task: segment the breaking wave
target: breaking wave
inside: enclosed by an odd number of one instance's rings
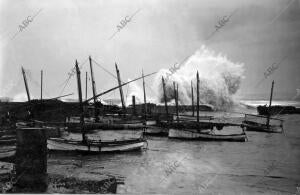
[[[179,94],[179,104],[184,105],[190,105],[192,101],[191,86],[191,82],[193,83],[194,95],[194,99],[196,103],[196,73],[199,72],[200,84],[200,104],[210,104],[217,110],[226,110],[234,105],[233,95],[237,92],[240,86],[244,71],[243,64],[231,62],[227,57],[221,54],[217,54],[213,51],[208,49],[204,46],[199,49],[183,63],[178,67],[171,69],[161,69],[156,75],[151,87],[154,92],[154,97],[150,98],[155,103],[163,103],[162,75],[165,79],[166,87],[166,95],[169,102],[173,101],[174,95],[173,81],[178,84]],[[130,95],[134,95],[141,99],[143,94],[141,88],[135,84],[130,86]]]

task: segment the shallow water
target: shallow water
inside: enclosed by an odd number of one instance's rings
[[[67,156],[59,154],[51,155],[49,161],[51,165],[55,165],[58,161],[62,161],[79,163],[87,172],[94,173],[105,173],[113,175],[117,177],[120,184],[118,186],[118,193],[151,193],[155,194],[159,193],[176,194],[198,194],[202,193],[239,194],[265,193],[272,194],[295,194],[300,183],[300,134],[299,130],[300,122],[300,115],[291,115],[289,116],[283,116],[286,120],[284,126],[285,130],[285,134],[272,134],[253,132],[247,132],[249,142],[213,142],[173,140],[166,137],[154,137],[148,136],[148,149],[144,151],[119,154],[112,154],[90,155],[83,156],[79,155],[69,155]],[[50,165],[49,169],[54,169]]]

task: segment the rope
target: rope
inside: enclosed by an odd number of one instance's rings
[[[96,65],[102,69],[107,73],[116,79],[118,78],[112,73],[108,70],[102,66],[97,62],[93,59],[92,60]]]
[[[59,95],[59,96],[63,93],[71,78],[72,77],[75,75],[75,72],[72,71],[76,69],[74,68],[71,69],[72,72],[67,74],[70,76],[61,84],[59,86],[65,85],[64,86]],[[83,65],[87,62],[88,58],[81,64],[82,65],[78,68],[81,69],[82,69]]]
[[[93,59],[92,60],[96,65],[102,69],[107,73],[113,77],[113,78],[118,79],[114,74],[102,66],[97,62]],[[126,92],[125,100],[127,101],[129,88],[129,84],[128,84]],[[125,83],[121,81],[122,85],[123,84]]]
[[[126,97],[125,98],[127,102],[128,97],[129,85],[131,84],[128,84],[126,92]],[[125,101],[125,103],[126,103],[126,102]]]

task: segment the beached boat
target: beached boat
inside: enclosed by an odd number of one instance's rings
[[[245,114],[245,118],[243,122],[244,127],[245,125],[246,131],[256,131],[260,132],[277,133],[282,133],[283,131],[283,121],[282,119],[267,117],[268,116],[257,115]]]
[[[179,116],[178,109],[176,109],[176,123],[165,124],[169,126],[169,131],[168,136],[169,138],[186,139],[198,140],[213,141],[236,141],[243,142],[247,140],[247,137],[244,131],[243,127],[237,124],[224,123],[220,123],[212,122],[213,117],[206,117],[202,119],[205,119],[200,121],[199,108],[199,75],[197,71],[197,120],[192,119],[185,118],[183,121]],[[178,106],[178,86],[175,90],[175,83],[174,85],[174,92],[175,102]],[[241,133],[236,133],[238,129]],[[215,131],[214,129],[218,130],[220,131]],[[242,131],[240,131],[241,127]],[[193,105],[193,100],[192,103]]]
[[[270,96],[269,105],[267,109],[267,116],[259,115],[245,114],[245,118],[243,122],[243,124],[246,128],[247,131],[255,131],[273,133],[282,133],[283,131],[283,121],[282,119],[274,118],[269,117],[271,116],[272,100],[273,95],[274,81],[272,81],[271,92]],[[280,112],[276,113],[279,114],[279,113]]]
[[[10,161],[15,157],[16,151],[16,146],[4,146],[6,147],[1,147],[0,152],[0,160],[3,161]]]
[[[268,126],[265,124],[258,123],[251,121],[243,121],[244,126],[245,126],[247,131],[257,131],[261,132],[278,133],[282,133],[283,131],[283,127],[279,125],[279,126],[270,125]]]
[[[16,136],[14,135],[2,135],[4,136],[0,137],[0,146],[4,146],[2,145],[6,146],[15,145],[16,143]]]
[[[16,144],[16,138],[15,137],[7,138],[3,138],[3,136],[0,140],[0,146],[5,145],[12,145]]]
[[[215,131],[211,130],[205,130],[201,131],[194,129],[180,129],[171,128],[169,131],[168,137],[170,138],[185,139],[197,140],[210,141],[228,141],[245,142],[247,139],[247,137],[244,131],[242,133],[222,134],[216,134]]]
[[[152,135],[158,135],[167,136],[169,131],[169,129],[173,128],[174,129],[198,129],[202,130],[206,129],[210,129],[213,127],[213,123],[206,120],[205,119],[203,120],[199,123],[193,119],[194,117],[189,117],[191,118],[186,118],[184,119],[180,118],[178,122],[176,119],[176,121],[172,119],[171,121],[160,120],[156,125],[149,125],[145,130],[145,134]]]
[[[84,128],[86,132],[92,132],[95,130],[125,130],[140,131],[147,127],[146,126],[140,123],[138,124],[114,124],[96,123],[85,123],[84,126]],[[67,126],[66,130],[70,132],[77,133],[81,132],[82,131],[79,123],[70,123],[65,126]]]
[[[82,139],[81,140],[77,140],[62,138],[49,138],[47,141],[47,146],[49,150],[56,151],[67,151],[72,152],[70,151],[85,152],[92,153],[113,152],[122,152],[136,150],[140,150],[144,147],[147,142],[144,138],[135,138],[120,140],[107,140],[105,141],[100,139],[98,140],[92,140],[87,138],[86,134],[84,117],[82,99],[81,85],[80,76],[80,71],[76,60],[76,65],[75,65],[77,76],[77,80],[79,100],[80,123]]]
[[[89,140],[85,143],[80,140],[69,140],[61,138],[52,138],[47,140],[47,146],[49,150],[58,151],[70,151],[85,152],[92,153],[113,152],[121,152],[137,150],[141,150],[145,145],[147,143],[145,139],[141,138],[137,139],[118,140],[108,141],[99,141]]]
[[[145,134],[150,135],[158,135],[167,136],[168,134],[169,129],[167,128],[165,128],[157,126],[147,126],[147,127],[144,132]]]
[[[85,124],[100,124],[98,125],[105,124],[119,124],[124,125],[122,124],[131,125],[129,124],[138,125],[138,124],[142,125],[145,123],[144,118],[138,117],[134,118],[136,119],[128,118],[123,118],[117,115],[116,116],[110,115],[106,115],[108,116],[101,116],[97,118],[99,118],[99,122],[95,122],[95,118],[84,118],[84,119]],[[66,125],[71,124],[78,124],[79,126],[80,121],[80,117],[70,117],[66,118]],[[153,120],[149,120],[149,118],[146,122],[146,125],[155,125],[157,121]]]

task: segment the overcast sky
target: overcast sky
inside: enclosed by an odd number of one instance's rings
[[[271,81],[275,79],[275,92],[280,96],[292,97],[300,85],[300,0],[266,0],[262,1],[238,0],[185,0],[114,0],[110,1],[98,0],[62,0],[52,0],[42,1],[24,0],[20,1],[0,0],[0,38],[1,42],[0,63],[0,96],[8,96],[12,97],[25,93],[20,67],[23,66],[31,72],[29,84],[32,95],[39,97],[39,79],[40,70],[44,69],[45,95],[53,97],[59,95],[70,70],[74,66],[75,58],[81,63],[85,62],[89,55],[109,71],[115,74],[114,63],[118,63],[121,74],[123,80],[140,76],[142,69],[147,73],[170,67],[192,54],[204,44],[210,49],[227,56],[231,61],[244,64],[245,70],[245,76],[238,94],[242,96],[262,93],[264,97],[268,97]],[[98,93],[117,84],[115,79],[96,65],[94,67]],[[204,40],[214,31],[219,19],[236,11],[228,23],[207,41]],[[257,86],[258,82],[264,78],[264,73],[273,63],[281,61],[286,55],[287,57],[271,75]],[[138,11],[131,21],[111,39],[109,39],[116,31],[121,20],[130,15]],[[13,38],[23,20],[38,13],[38,14],[28,26]],[[76,92],[77,88],[74,76],[62,94]],[[88,62],[82,68],[83,74],[88,68]],[[151,77],[146,81],[151,84]]]

